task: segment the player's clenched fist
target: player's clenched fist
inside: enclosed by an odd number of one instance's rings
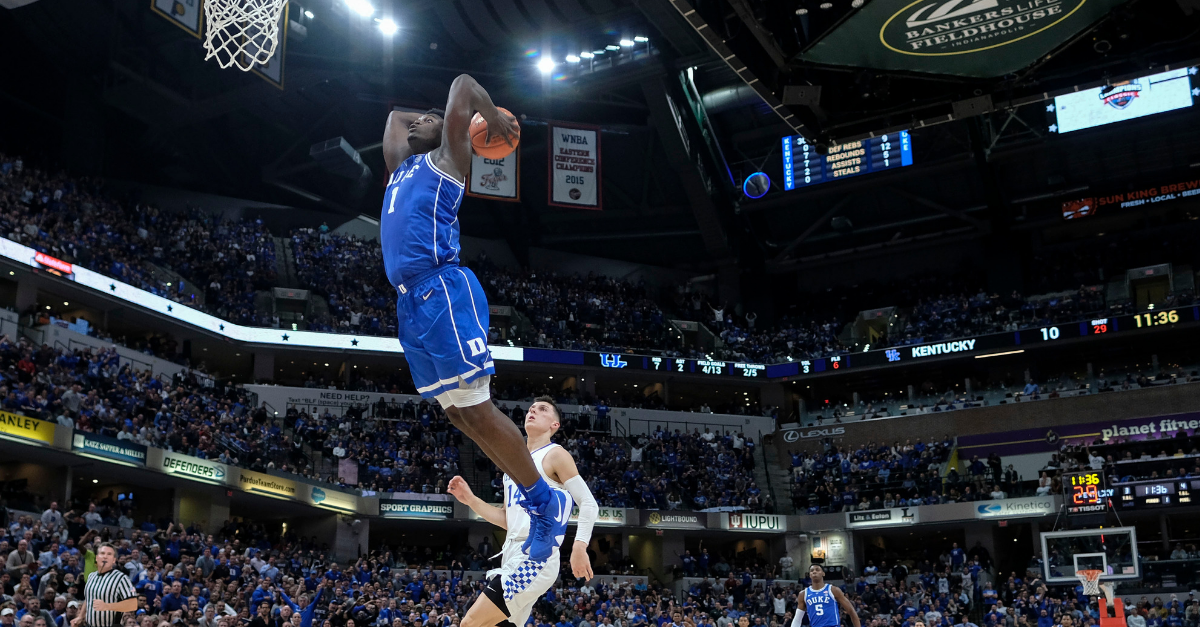
[[[467,505],[474,497],[473,492],[465,480],[460,476],[454,476],[450,481],[447,487],[447,491],[452,495],[460,502]]]

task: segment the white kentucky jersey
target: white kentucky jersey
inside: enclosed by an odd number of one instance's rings
[[[506,562],[514,551],[519,552],[530,531],[530,516],[520,504],[520,493],[515,482],[505,473],[503,480],[507,528],[506,538],[502,551]],[[550,451],[556,448],[561,448],[559,444],[550,443],[536,450],[531,453],[535,466],[542,477],[552,489],[565,493],[565,511],[558,512],[554,515],[564,521],[568,520],[573,510],[573,502],[565,486],[549,477],[543,467],[543,460]]]

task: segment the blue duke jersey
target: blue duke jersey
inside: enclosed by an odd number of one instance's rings
[[[464,193],[464,185],[438,168],[424,153],[408,157],[392,174],[385,195],[381,218],[381,243],[386,273],[392,285],[397,286],[425,271],[444,264],[457,264],[460,247],[458,213]]]
[[[474,384],[484,386],[487,380],[475,381],[495,372],[488,345],[489,310],[482,286],[469,269],[459,267],[459,233],[458,212],[464,193],[464,185],[437,167],[428,155],[420,154],[407,158],[390,177],[381,214],[381,242],[386,274],[398,293],[397,310],[400,342],[418,392],[426,399]]]
[[[811,627],[841,627],[840,609],[830,584],[826,583],[822,588],[815,590],[811,587],[805,588],[804,597],[807,615],[810,621]]]

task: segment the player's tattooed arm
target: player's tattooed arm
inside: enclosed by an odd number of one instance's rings
[[[499,527],[507,529],[507,518],[504,509],[484,502],[474,494],[469,486],[461,476],[454,476],[447,486],[447,491],[459,501],[470,508],[477,514],[489,522]]]
[[[462,178],[469,174],[472,153],[469,132],[471,118],[477,111],[488,124],[489,137],[502,137],[511,144],[518,135],[514,120],[500,113],[487,92],[477,81],[467,74],[462,74],[452,83],[447,104],[442,143],[438,163],[439,167],[452,166],[454,170],[446,173]]]

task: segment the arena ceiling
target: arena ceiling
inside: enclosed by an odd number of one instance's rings
[[[506,238],[519,256],[532,245],[704,271],[732,265],[790,272],[815,255],[921,236],[982,237],[1010,225],[1026,199],[1086,186],[1099,170],[1078,151],[1101,155],[1110,179],[1130,179],[1197,163],[1195,125],[1177,123],[1191,112],[1143,124],[1162,133],[1129,137],[1116,154],[1099,135],[1050,143],[1038,104],[1047,93],[1200,60],[1194,0],[1109,2],[1099,17],[1025,51],[1021,67],[948,72],[944,68],[907,66],[877,55],[848,59],[823,48],[895,0],[502,0],[376,0],[376,18],[394,19],[401,29],[394,37],[381,37],[372,18],[357,17],[343,0],[292,1],[288,15],[304,32],[289,31],[283,90],[255,75],[205,64],[199,40],[150,10],[151,0],[45,0],[0,13],[0,47],[6,59],[6,80],[0,86],[0,110],[28,123],[7,128],[0,140],[39,149],[76,171],[339,213],[377,215],[384,171],[378,140],[390,108],[441,106],[452,78],[465,71],[476,77],[499,103],[525,116],[521,204],[467,199],[463,220],[466,234]],[[830,143],[900,128],[912,128],[918,166],[798,192],[773,191],[753,202],[741,194],[742,179],[759,169],[780,180],[780,137],[799,132],[815,143]],[[546,120],[596,124],[603,130],[605,207],[599,213],[546,206]],[[341,136],[360,153],[371,175],[352,181],[322,169],[307,155],[310,144]],[[708,114],[672,125],[667,106],[685,108],[691,94]],[[918,15],[951,14],[970,6],[1010,0],[951,0]],[[586,51],[606,51],[587,62],[567,63],[566,57]],[[558,63],[549,75],[535,67],[545,57]]]

